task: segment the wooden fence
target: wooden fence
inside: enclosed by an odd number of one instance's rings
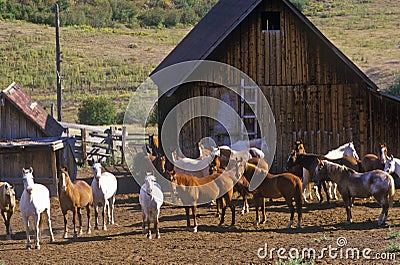
[[[69,136],[74,136],[76,140],[74,150],[75,157],[78,165],[84,165],[90,160],[101,161],[105,161],[110,164],[119,165],[125,164],[125,148],[129,143],[129,150],[135,152],[140,152],[145,144],[148,143],[148,135],[139,132],[135,133],[129,132],[125,126],[119,127],[116,126],[102,127],[78,124],[67,123],[61,122],[62,126],[66,128]]]

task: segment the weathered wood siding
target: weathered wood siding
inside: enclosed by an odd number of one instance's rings
[[[369,88],[366,82],[336,54],[335,50],[306,25],[281,1],[264,1],[235,28],[227,37],[210,55],[207,59],[226,63],[239,69],[251,77],[260,87],[270,104],[276,120],[277,138],[275,161],[271,168],[275,173],[284,170],[287,157],[291,150],[296,139],[303,139],[307,152],[322,154],[348,141],[353,141],[360,155],[376,151],[379,144],[384,142],[388,144],[390,152],[400,155],[400,146],[396,143],[399,136],[399,101],[383,98]],[[182,143],[185,148],[192,149],[193,143],[206,136],[213,136],[212,131],[214,126],[212,121],[202,123],[200,118],[190,122],[182,132]],[[217,87],[192,84],[183,86],[175,94],[175,104],[191,96],[210,95],[218,97],[218,91],[223,91]],[[280,31],[262,31],[261,14],[266,11],[275,11],[280,13]]]
[[[38,138],[46,136],[41,130],[20,111],[7,100],[3,100],[3,104],[0,108],[0,140],[8,140],[26,138]]]

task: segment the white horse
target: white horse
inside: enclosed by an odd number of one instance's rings
[[[51,242],[54,242],[54,236],[52,231],[50,215],[50,205],[49,190],[43,185],[34,183],[33,172],[32,166],[30,169],[22,169],[23,176],[24,190],[21,197],[20,202],[20,209],[25,225],[27,239],[26,248],[29,249],[31,248],[29,228],[29,217],[33,217],[33,221],[35,234],[35,248],[40,250],[39,238],[40,234],[40,230],[42,226],[44,220],[44,215],[47,215],[47,219],[50,235]]]
[[[114,209],[115,197],[117,190],[117,182],[116,177],[112,174],[108,172],[101,173],[101,164],[97,162],[92,165],[94,176],[91,185],[93,196],[93,203],[95,214],[95,229],[98,229],[98,213],[99,205],[103,205],[103,230],[107,230],[106,223],[110,224],[114,224]],[[105,216],[107,209],[107,223]]]
[[[345,156],[349,156],[359,159],[359,157],[355,149],[353,142],[351,140],[351,142],[344,144],[335,149],[330,151],[325,155],[323,156],[327,159],[332,160],[339,159]]]
[[[201,178],[209,175],[209,166],[210,164],[213,160],[215,156],[220,154],[218,149],[216,149],[211,152],[211,155],[206,156],[201,159],[195,159],[186,157],[178,159],[173,155],[173,162],[176,173],[190,175]]]
[[[150,224],[152,221],[154,224],[154,228],[156,232],[156,238],[160,238],[160,235],[158,225],[159,222],[158,219],[160,212],[161,205],[163,204],[163,194],[160,185],[156,181],[155,176],[151,173],[147,173],[145,179],[145,183],[141,187],[140,191],[139,200],[141,206],[142,212],[142,226],[144,235],[147,232],[147,238],[151,239],[151,235]],[[148,230],[146,231],[146,222],[148,226]]]
[[[399,158],[395,158],[391,155],[392,156],[388,157],[384,166],[384,171],[390,174],[395,173],[399,176],[400,176],[400,160]]]

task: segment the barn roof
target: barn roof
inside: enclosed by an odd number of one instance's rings
[[[152,75],[162,69],[177,63],[192,60],[205,60],[216,48],[263,0],[220,0],[209,12],[188,34],[170,53],[155,69],[151,74]],[[304,24],[308,26],[325,44],[332,49],[335,54],[359,76],[366,82],[369,88],[376,91],[378,88],[374,82],[373,82],[346,56],[322,34],[310,20],[303,14],[288,0],[281,0],[286,6],[292,10]]]
[[[6,89],[1,92],[0,97],[7,100],[20,111],[42,131],[47,137],[61,136],[64,130],[64,128],[50,115],[35,101],[22,89],[14,82]]]

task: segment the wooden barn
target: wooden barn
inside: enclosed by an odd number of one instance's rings
[[[14,83],[0,93],[0,181],[6,181],[15,185],[18,198],[22,193],[23,186],[22,181],[22,168],[26,168],[33,167],[34,173],[35,181],[45,185],[49,188],[51,196],[57,196],[57,168],[61,166],[68,166],[71,176],[75,177],[77,169],[71,146],[73,146],[72,139],[61,136],[65,129],[35,101],[30,98],[28,94]]]
[[[211,60],[225,63],[241,70],[254,80],[268,100],[275,117],[277,138],[275,158],[271,170],[277,172],[284,170],[286,160],[295,140],[302,139],[308,152],[322,154],[349,141],[353,141],[359,154],[376,153],[379,143],[386,143],[390,153],[400,155],[400,146],[398,142],[400,135],[399,121],[400,113],[399,99],[379,92],[378,87],[348,58],[336,47],[288,0],[221,0],[210,11],[159,65],[151,74],[154,74],[168,66],[181,62],[192,60]],[[174,88],[159,99],[159,131],[165,118],[172,108],[186,99],[196,96],[211,96],[226,101],[240,114],[243,108],[239,97],[234,92],[227,96],[227,90],[215,84],[191,82]],[[196,156],[194,143],[204,137],[211,137],[220,144],[225,143],[223,131],[218,130],[218,122],[197,118],[187,122],[180,132],[179,144],[187,156]],[[175,120],[181,120],[178,113]],[[236,83],[231,86],[242,86]],[[254,130],[256,138],[258,132]]]

